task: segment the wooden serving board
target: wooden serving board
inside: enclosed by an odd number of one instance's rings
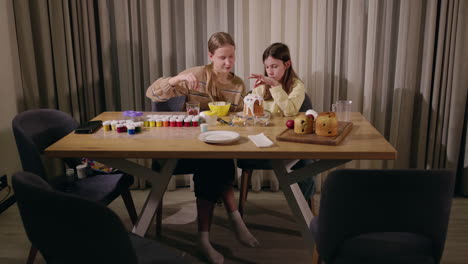
[[[314,144],[327,145],[337,145],[341,143],[341,142],[349,133],[352,130],[353,124],[352,122],[338,122],[338,135],[333,137],[328,137],[316,135],[315,133],[311,134],[296,134],[293,129],[286,129],[279,134],[276,139],[280,141],[288,141],[293,142]]]

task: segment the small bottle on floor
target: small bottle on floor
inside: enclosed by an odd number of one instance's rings
[[[75,172],[73,168],[70,168],[66,170],[66,174],[65,189],[66,192],[70,192],[74,189],[75,185]]]

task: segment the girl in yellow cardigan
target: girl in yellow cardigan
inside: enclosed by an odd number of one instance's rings
[[[263,105],[265,110],[274,113],[280,113],[284,116],[293,116],[297,115],[304,101],[305,95],[305,88],[303,83],[298,77],[292,67],[290,52],[288,46],[282,43],[273,43],[263,52],[263,61],[265,70],[264,74],[251,74],[249,78],[256,79],[255,85],[252,93],[262,96],[264,100]],[[314,178],[310,177],[298,182],[298,184],[306,200],[310,203],[315,190]],[[291,169],[298,169],[308,164],[315,162],[314,160],[301,160]]]
[[[293,116],[297,115],[305,97],[305,90],[303,82],[298,77],[294,70],[293,70],[288,46],[282,43],[273,43],[263,52],[263,60],[265,71],[264,75],[260,74],[251,74],[249,78],[252,79],[256,79],[255,85],[252,93],[262,96],[264,100],[264,109],[272,113],[280,112],[285,116]]]

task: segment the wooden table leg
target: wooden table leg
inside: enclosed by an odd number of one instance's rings
[[[313,254],[315,246],[315,242],[310,230],[310,224],[314,217],[311,210],[300,189],[297,182],[305,178],[314,176],[320,173],[348,162],[350,160],[321,160],[300,169],[289,172],[284,160],[273,160],[272,165],[279,182],[281,188],[296,221],[299,226],[299,229],[305,242],[309,249],[312,256]]]

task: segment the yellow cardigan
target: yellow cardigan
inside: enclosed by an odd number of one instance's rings
[[[277,86],[269,88],[273,99],[272,100],[264,101],[264,109],[272,113],[280,112],[284,116],[293,116],[297,115],[305,97],[305,88],[303,83],[300,79],[295,79],[293,83],[293,87],[291,93],[288,95],[283,88],[281,84]],[[255,88],[251,93],[264,97],[266,85],[262,85]]]

